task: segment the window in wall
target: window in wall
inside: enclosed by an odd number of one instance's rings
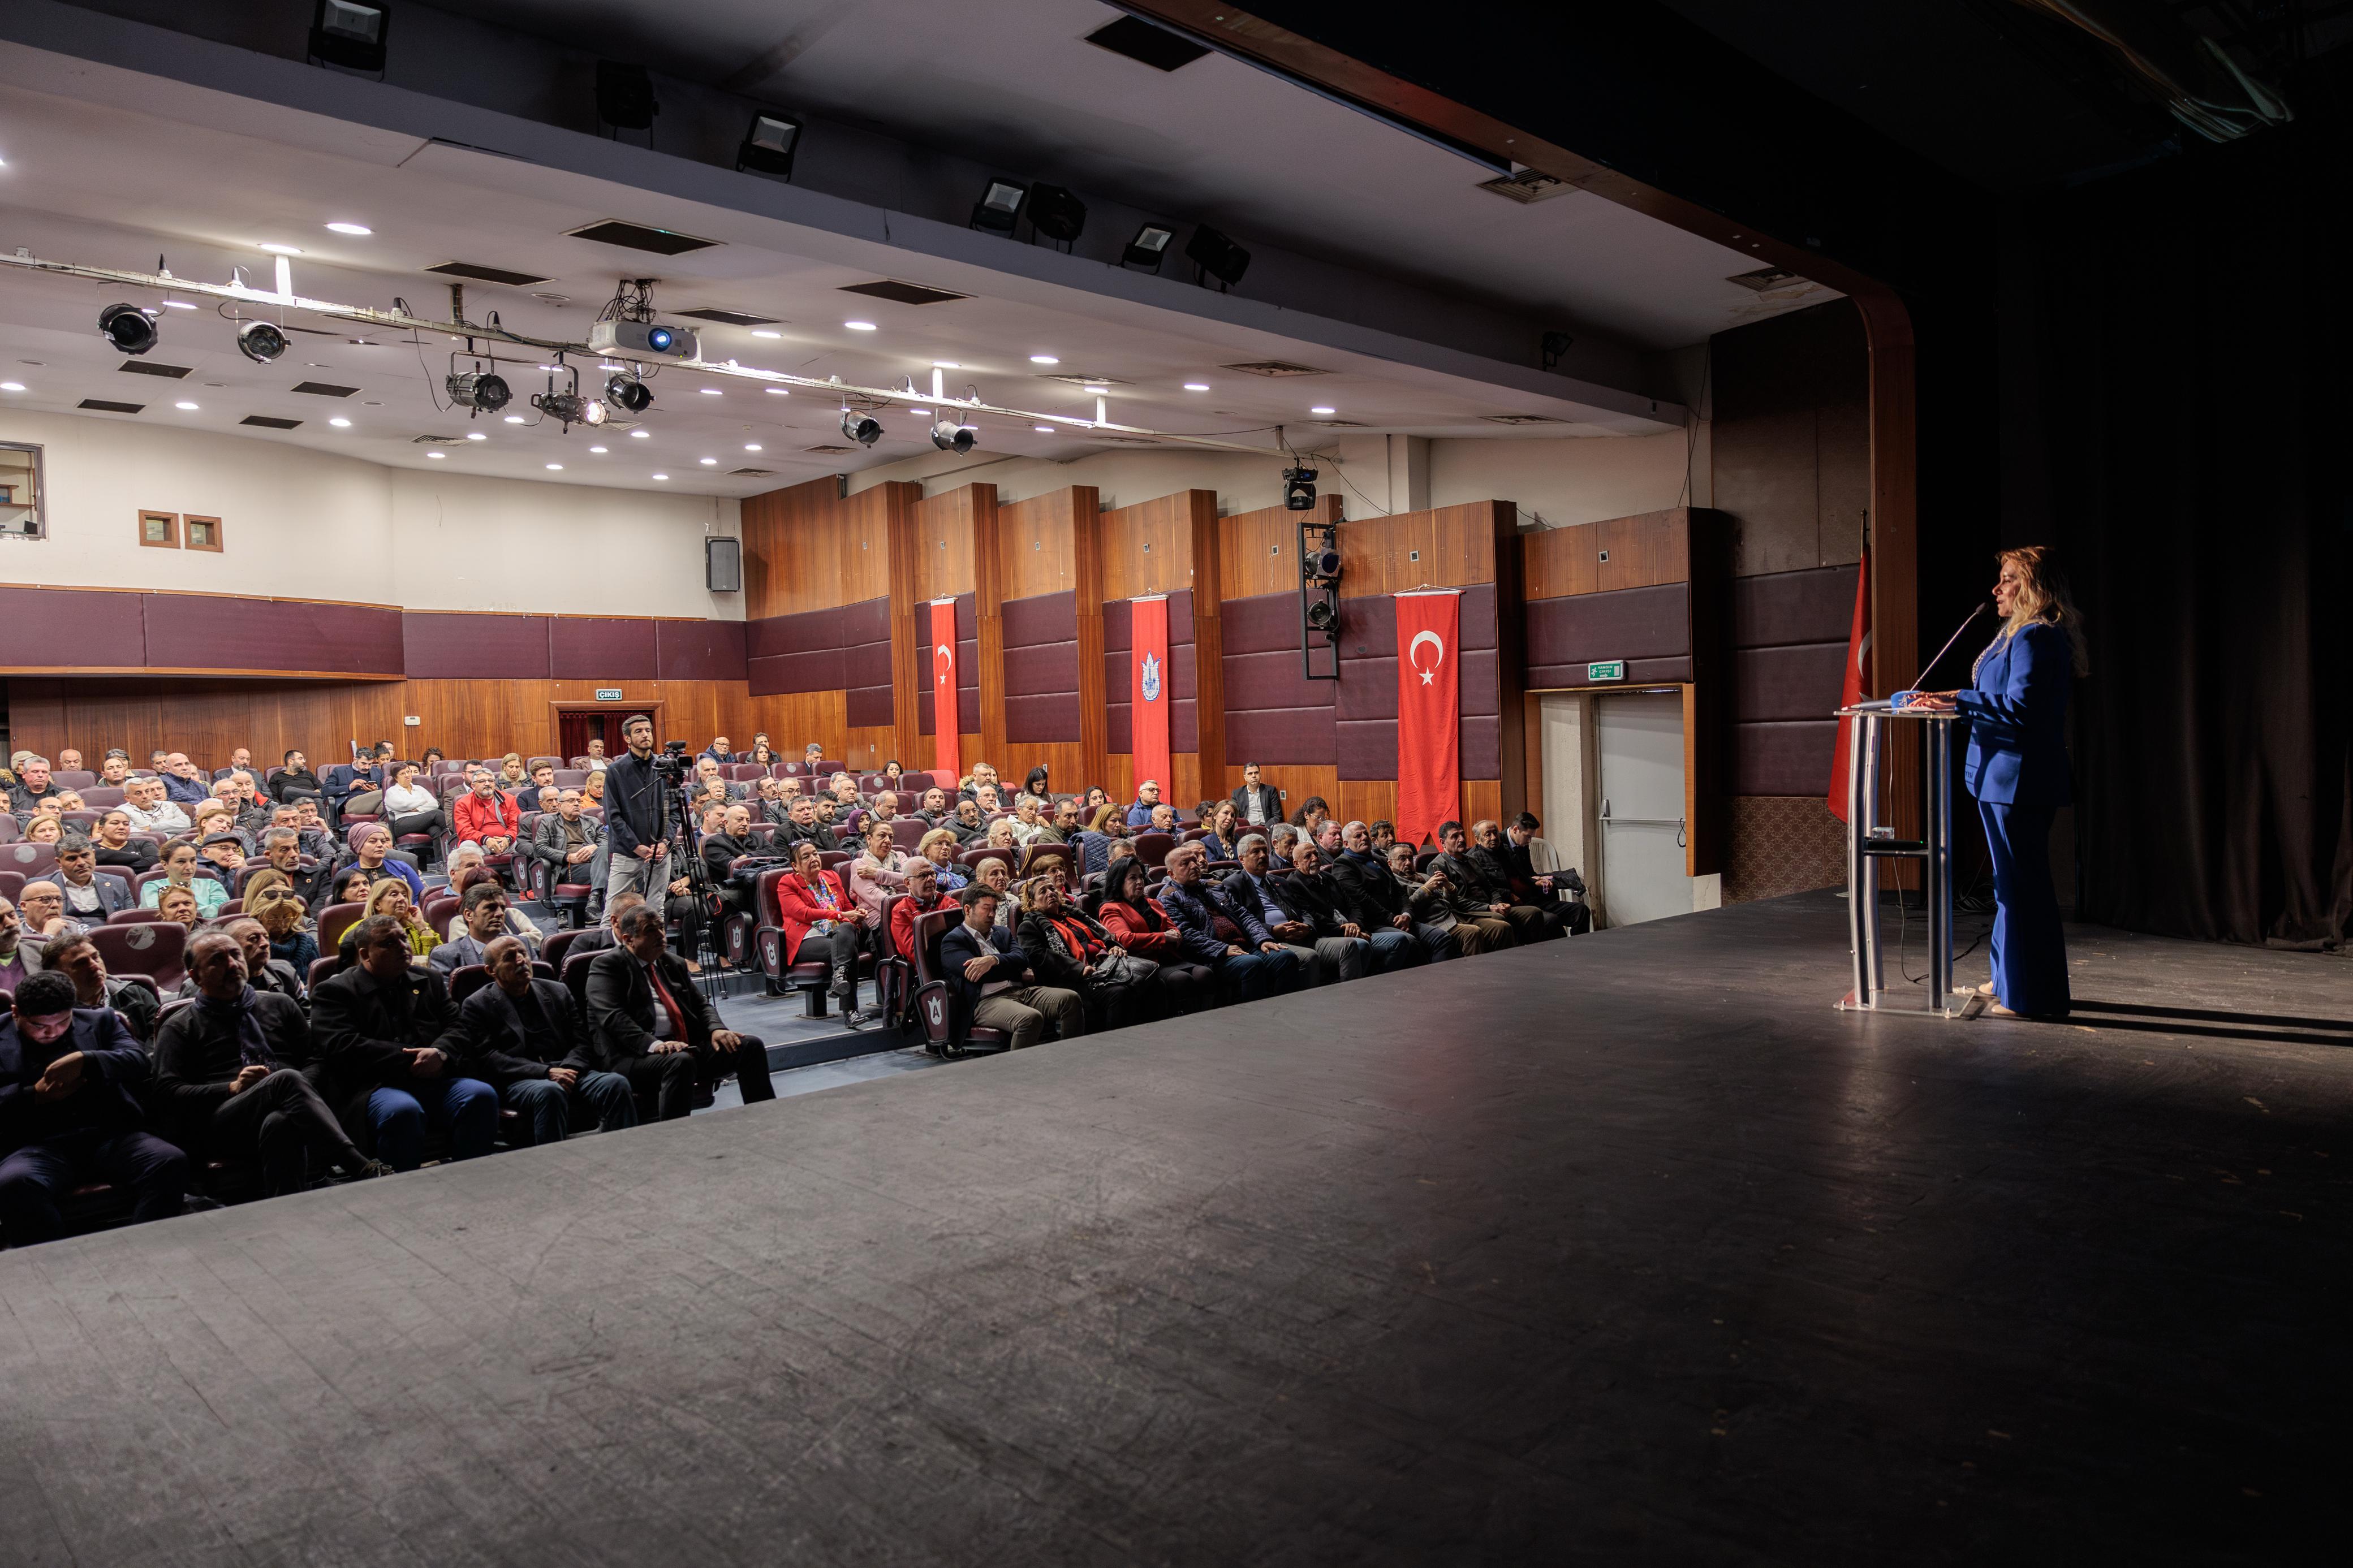
[[[37,445],[0,442],[0,536],[31,539],[42,538],[45,532],[42,448]]]
[[[184,516],[185,548],[191,550],[219,552],[223,551],[222,524],[218,518],[190,515]]]
[[[142,509],[139,514],[139,542],[142,547],[180,548],[180,518],[175,512]]]

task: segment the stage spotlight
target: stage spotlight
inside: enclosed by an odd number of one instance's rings
[[[379,77],[385,71],[385,37],[388,26],[388,6],[354,0],[317,0],[309,37],[309,58],[312,62]]]
[[[288,339],[279,328],[266,321],[253,320],[241,324],[236,335],[237,345],[245,357],[258,363],[269,363],[282,355],[289,346]]]
[[[631,414],[641,413],[654,401],[650,389],[639,379],[621,374],[616,374],[609,377],[606,384],[606,400]]]
[[[1540,345],[1542,370],[1553,371],[1573,344],[1574,338],[1565,331],[1548,331],[1542,335]]]
[[[595,97],[597,114],[603,123],[613,128],[649,132],[659,109],[649,73],[641,64],[600,60],[596,64]]]
[[[992,179],[987,187],[984,195],[973,209],[968,227],[1009,235],[1015,227],[1020,206],[1027,194],[1027,188],[1016,183]]]
[[[1318,632],[1328,632],[1335,626],[1337,617],[1336,605],[1330,598],[1324,598],[1311,602],[1305,608],[1305,619],[1309,627]]]
[[[1342,557],[1335,545],[1326,544],[1310,552],[1303,564],[1305,573],[1310,581],[1324,585],[1335,585],[1341,577]]]
[[[1083,230],[1087,214],[1086,205],[1066,187],[1043,183],[1031,185],[1027,197],[1027,212],[1035,233],[1063,245],[1072,244]]]
[[[845,436],[863,447],[871,447],[878,441],[883,433],[881,425],[871,416],[851,409],[844,408],[839,426]]]
[[[603,424],[607,415],[604,404],[574,392],[552,393],[533,395],[529,400],[532,406],[567,427],[575,423],[595,426]]]
[[[977,429],[970,425],[961,425],[944,416],[931,426],[930,436],[933,443],[938,448],[964,455],[972,450],[977,441]]]
[[[446,384],[447,395],[455,405],[476,411],[494,413],[507,405],[512,396],[508,384],[494,372],[468,372],[448,374]]]
[[[1284,469],[1282,473],[1284,483],[1284,507],[1292,510],[1308,510],[1314,508],[1316,499],[1315,481],[1318,476],[1318,469],[1301,466]]]
[[[1147,223],[1140,227],[1134,237],[1126,245],[1123,264],[1157,272],[1163,261],[1166,248],[1173,239],[1175,231],[1166,226]]]
[[[118,303],[103,309],[99,318],[99,329],[116,350],[132,355],[144,355],[158,342],[158,332],[153,317],[130,303]]]
[[[787,180],[791,177],[796,147],[803,124],[797,119],[786,115],[763,112],[755,115],[739,149],[736,168]]]
[[[1250,263],[1250,254],[1219,231],[1207,226],[1198,227],[1184,253],[1207,274],[1217,279],[1228,288],[1240,281]]]

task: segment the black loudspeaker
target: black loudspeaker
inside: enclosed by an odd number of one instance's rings
[[[706,588],[712,593],[740,593],[742,586],[742,547],[740,540],[733,537],[714,536],[706,539]]]
[[[598,116],[606,125],[617,129],[649,131],[659,110],[649,74],[643,65],[609,61],[598,61],[596,75],[596,99]]]

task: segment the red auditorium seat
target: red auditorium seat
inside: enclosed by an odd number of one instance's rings
[[[754,953],[770,995],[795,989],[804,992],[806,1017],[827,1017],[828,973],[825,964],[815,963],[796,963],[787,970],[784,963],[785,939],[776,886],[786,871],[779,869],[762,872],[755,886],[754,900],[757,921],[752,933]],[[861,979],[875,973],[872,953],[861,953],[857,964]]]
[[[962,921],[962,909],[953,907],[919,914],[914,922],[915,952],[909,955],[913,963],[915,989],[913,1005],[927,1051],[937,1056],[959,1055],[948,1045],[951,1000],[940,957],[940,942],[951,925]],[[1008,1048],[1010,1038],[1000,1030],[976,1026],[970,1029],[965,1050],[979,1047]]]
[[[152,919],[144,921],[92,927],[88,933],[111,973],[144,974],[153,979],[160,992],[175,991],[185,977],[185,951],[188,931],[181,925]]]
[[[1145,832],[1137,835],[1134,840],[1135,856],[1150,868],[1158,868],[1164,865],[1168,851],[1176,846],[1176,840],[1172,835],[1157,832]]]

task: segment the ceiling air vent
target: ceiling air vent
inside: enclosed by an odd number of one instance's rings
[[[717,308],[704,308],[673,312],[680,316],[715,323],[744,327],[755,327],[776,324],[777,319]]]
[[[730,477],[771,477],[775,471],[765,468],[746,467],[729,470]]]
[[[1129,381],[1103,376],[1085,375],[1056,373],[1041,375],[1040,378],[1083,386],[1098,385],[1108,386],[1124,386],[1134,384]]]
[[[180,379],[190,374],[190,367],[131,359],[118,367],[121,371],[171,379]]]
[[[821,444],[803,448],[807,453],[829,455],[851,453],[860,448],[839,445]]]
[[[1567,182],[1534,169],[1524,169],[1518,173],[1481,182],[1477,187],[1522,205],[1532,205],[1566,193],[1572,188]]]
[[[1778,268],[1767,268],[1727,278],[1727,281],[1760,293],[1791,283],[1802,283],[1807,281],[1792,272]]]
[[[717,246],[718,242],[618,220],[606,220],[567,232],[568,237],[668,256],[682,254]]]
[[[1271,378],[1285,378],[1329,374],[1322,370],[1279,361],[1264,361],[1236,363],[1225,365],[1224,369]]]
[[[1331,428],[1359,428],[1366,427],[1364,422],[1335,418],[1314,419],[1308,422],[1318,426]]]
[[[357,392],[358,388],[307,380],[295,384],[291,390],[297,393],[339,398],[351,396]]]
[[[911,305],[924,305],[966,299],[968,295],[898,280],[883,279],[871,282],[841,287],[841,291]]]
[[[1177,70],[1209,53],[1208,48],[1178,35],[1133,16],[1123,16],[1085,36],[1086,42],[1166,72]]]
[[[426,434],[417,436],[412,438],[413,444],[438,447],[459,447],[466,444],[463,437],[439,435]]]
[[[1537,426],[1560,425],[1567,422],[1551,416],[1524,414],[1482,416],[1485,422],[1509,426]]]
[[[238,421],[242,426],[284,430],[299,427],[304,422],[298,419],[256,415],[249,415]]]
[[[88,410],[135,415],[143,411],[143,405],[100,399],[90,398],[82,400],[76,406]]]
[[[450,261],[424,268],[427,273],[521,288],[549,281],[545,277],[487,266],[459,261]]]

